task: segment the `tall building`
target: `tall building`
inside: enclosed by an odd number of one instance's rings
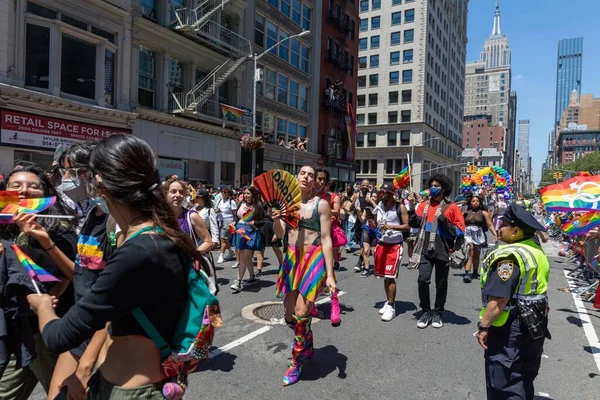
[[[489,148],[494,148],[503,153],[504,145],[504,129],[499,126],[492,126],[490,122],[491,118],[489,115],[480,116],[476,116],[464,118],[470,118],[463,123],[463,136],[462,147],[466,149]]]
[[[510,49],[508,39],[501,31],[499,2],[497,0],[494,15],[492,34],[485,40],[479,61],[466,63],[465,94],[464,111],[465,117],[480,115],[490,115],[490,126],[500,126],[505,132],[504,148],[502,150],[505,154],[503,167],[510,172],[514,166],[514,158],[516,107],[516,93],[511,92],[511,82]]]
[[[583,37],[579,37],[560,40],[558,44],[557,63],[556,93],[555,108],[555,116],[554,123],[555,127],[559,125],[562,114],[569,104],[569,98],[573,90],[577,90],[577,94],[581,92],[583,45]],[[553,130],[551,138],[552,148],[552,166],[556,163],[555,153],[557,137],[559,129],[557,128]]]
[[[521,180],[520,185],[522,189],[521,193],[528,190],[530,186],[531,176],[531,171],[529,147],[530,120],[519,120],[518,137],[518,156],[520,160],[520,164],[522,171],[519,176]]]
[[[563,110],[562,115],[559,120],[558,128],[559,132],[565,130],[569,127],[578,126],[580,130],[593,129],[600,129],[600,98],[596,98],[591,94],[585,94],[579,95],[577,91],[573,90],[570,96],[570,100],[567,108]]]
[[[395,0],[383,2],[379,0],[360,0],[360,29],[358,71],[357,121],[359,132],[356,157],[360,168],[359,179],[367,178],[381,182],[391,182],[395,175],[407,165],[408,157],[412,157],[412,188],[419,191],[430,175],[442,172],[452,177],[457,191],[460,177],[460,166],[456,166],[461,151],[466,43],[467,10],[468,0]]]

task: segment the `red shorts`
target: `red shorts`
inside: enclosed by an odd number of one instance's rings
[[[403,243],[393,244],[387,244],[379,242],[375,249],[374,256],[374,274],[379,277],[389,278],[394,279],[398,277],[399,269],[399,265],[402,257],[403,247]]]

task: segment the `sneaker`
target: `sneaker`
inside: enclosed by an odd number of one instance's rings
[[[388,322],[392,320],[395,316],[395,308],[390,305],[388,305],[388,307],[385,311],[381,318],[382,321]]]
[[[250,275],[248,280],[245,282],[248,284],[252,284],[257,282],[259,280],[256,277],[256,275]]]
[[[263,272],[262,274],[262,269],[258,270],[258,268],[255,276],[258,277],[262,276]]]
[[[345,247],[346,254],[347,253],[351,253],[352,251],[353,250],[349,247]]]
[[[369,276],[370,274],[369,270],[365,269],[363,271],[362,269],[362,273],[361,271],[360,277],[365,278]]]
[[[463,282],[466,283],[471,283],[472,279],[470,273],[465,273],[464,277],[463,278]]]
[[[441,328],[443,325],[442,319],[441,318],[441,314],[434,312],[431,321],[432,321],[431,324],[434,328]]]
[[[417,327],[421,329],[425,328],[431,323],[432,319],[431,311],[427,310],[424,310],[423,313],[417,323]]]
[[[361,267],[358,265],[357,264],[354,268],[354,271],[357,272],[361,272]]]
[[[338,271],[340,270],[340,266],[339,262],[335,262],[334,265],[333,269],[335,270],[333,271]]]
[[[480,276],[478,272],[474,271],[471,275],[471,278],[474,280],[476,280],[480,278]]]
[[[235,259],[235,252],[232,250],[228,250],[227,254],[224,257],[226,261],[236,260]]]
[[[223,253],[221,253],[218,258],[217,263],[218,264],[222,264],[224,262],[224,258]]]
[[[235,281],[234,279],[234,283],[235,284],[231,285],[231,289],[236,292],[241,292],[243,289],[243,284],[241,280],[236,279]]]
[[[236,269],[239,268],[239,264],[240,263],[236,262],[232,265],[232,269]]]
[[[387,300],[384,304],[384,306],[379,310],[379,314],[382,315],[384,314],[389,307],[391,307],[387,302]]]

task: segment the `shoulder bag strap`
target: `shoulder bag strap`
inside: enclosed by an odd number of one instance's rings
[[[188,224],[190,231],[189,235],[196,245],[197,245],[198,241],[191,218],[191,213],[196,211],[191,211],[188,211],[186,216]]]
[[[140,307],[138,307],[132,311],[132,313],[140,325],[149,337],[159,349],[162,359],[166,359],[171,353],[170,347],[147,317]]]

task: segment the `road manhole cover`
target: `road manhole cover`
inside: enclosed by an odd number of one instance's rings
[[[271,304],[263,305],[258,307],[253,310],[253,314],[262,320],[271,322],[276,320],[278,321],[284,317],[284,308],[282,302],[277,304]]]

